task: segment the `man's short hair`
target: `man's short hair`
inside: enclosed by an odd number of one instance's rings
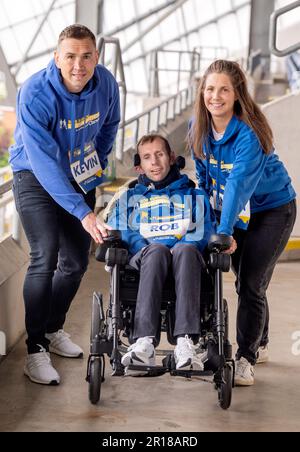
[[[138,142],[137,147],[137,155],[139,152],[139,146],[143,145],[150,142],[151,144],[154,140],[158,139],[162,140],[164,142],[165,148],[169,156],[171,156],[172,151],[169,143],[167,139],[161,135],[159,134],[153,133],[152,133],[142,136]]]
[[[60,33],[58,41],[58,48],[59,46],[63,40],[68,39],[75,39],[82,40],[88,38],[92,41],[96,48],[96,38],[94,34],[90,29],[83,25],[79,24],[74,24],[67,27]]]

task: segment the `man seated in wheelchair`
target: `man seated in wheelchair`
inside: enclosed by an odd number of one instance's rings
[[[152,133],[141,138],[137,146],[137,153],[135,157],[135,165],[139,175],[137,186],[123,193],[110,213],[108,224],[122,233],[122,240],[127,244],[131,265],[141,273],[134,320],[134,342],[122,358],[122,363],[126,368],[130,365],[155,366],[156,333],[160,327],[160,311],[163,289],[168,273],[172,271],[174,278],[176,295],[174,336],[178,339],[174,354],[177,370],[203,370],[203,364],[196,352],[194,343],[198,340],[200,332],[200,307],[201,273],[205,265],[202,255],[211,234],[215,232],[215,219],[207,196],[202,189],[196,189],[194,183],[185,175],[181,175],[179,169],[175,163],[175,157],[166,138]]]

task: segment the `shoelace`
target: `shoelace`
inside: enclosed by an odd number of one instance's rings
[[[192,342],[192,340],[186,335],[184,339],[185,339],[185,341],[180,343],[177,349],[177,350],[179,357],[185,356],[187,353],[190,357],[194,356],[196,347],[194,345]]]

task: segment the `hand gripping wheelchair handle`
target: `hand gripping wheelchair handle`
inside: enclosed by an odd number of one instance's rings
[[[113,231],[106,231],[108,232],[108,236],[104,238],[103,239],[104,243],[97,247],[95,254],[95,257],[97,261],[102,262],[106,262],[106,259],[105,259],[108,249],[115,248],[121,248],[121,232],[116,230],[111,230]]]
[[[209,252],[218,252],[220,253],[229,249],[231,245],[231,237],[227,235],[223,234],[212,234],[210,238],[208,245],[208,248]]]

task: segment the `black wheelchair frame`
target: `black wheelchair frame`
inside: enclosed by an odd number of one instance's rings
[[[104,354],[108,355],[113,372],[111,376],[124,376],[124,368],[121,362],[122,354],[126,352],[126,348],[122,346],[120,339],[121,331],[128,338],[129,344],[133,342],[133,328],[135,304],[138,287],[138,272],[128,265],[128,253],[121,241],[119,231],[111,231],[109,236],[96,252],[96,259],[111,268],[110,300],[106,315],[104,314],[103,299],[101,294],[95,292],[93,296],[90,344],[90,353],[88,361],[86,379],[89,384],[89,398],[92,404],[96,404],[100,399],[102,382],[104,382],[105,364]],[[165,356],[161,366],[150,367],[146,366],[129,366],[130,370],[145,371],[147,376],[159,376],[168,372],[173,376],[180,376],[188,378],[195,376],[201,377],[205,382],[209,381],[203,377],[212,376],[212,382],[218,392],[218,401],[221,408],[225,410],[229,408],[231,404],[235,368],[232,356],[232,348],[228,336],[228,312],[227,303],[223,296],[223,282],[222,273],[230,270],[231,257],[222,252],[230,247],[229,237],[222,235],[213,235],[211,239],[208,248],[206,280],[206,289],[202,290],[201,301],[201,337],[199,341],[201,352],[207,352],[207,359],[204,365],[204,371],[182,370],[176,370],[173,352],[167,351],[161,351]],[[161,314],[161,329],[158,334],[162,331],[167,333],[168,342],[175,345],[177,339],[173,337],[175,297],[174,286],[170,283],[166,285],[163,296]]]

